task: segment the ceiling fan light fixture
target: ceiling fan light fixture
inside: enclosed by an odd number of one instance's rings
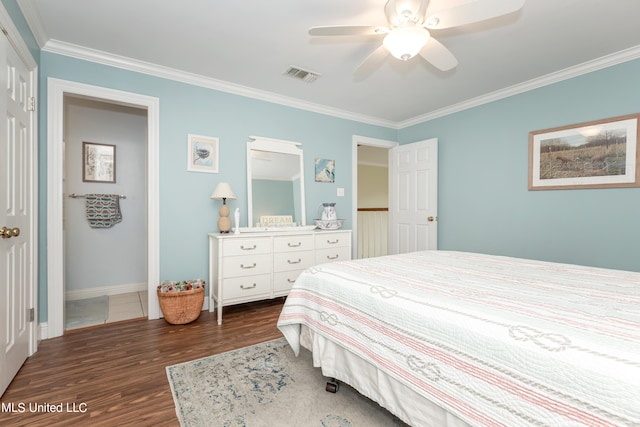
[[[425,23],[425,27],[429,28],[433,28],[437,26],[440,22],[440,21],[439,17],[435,16],[431,16]]]
[[[383,42],[384,47],[396,58],[401,60],[406,61],[417,55],[427,42],[430,36],[429,31],[422,27],[416,26],[407,26],[394,29],[385,36]]]
[[[418,25],[422,25],[429,2],[428,0],[388,0],[385,6],[385,13],[392,28],[396,28],[410,24]]]

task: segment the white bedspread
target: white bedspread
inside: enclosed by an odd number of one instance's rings
[[[277,324],[295,351],[299,350],[299,325],[306,325],[315,332],[339,344],[471,425],[514,426],[520,425],[587,426],[640,425],[640,273],[627,272],[468,253],[439,251],[426,251],[407,254],[320,265],[309,269],[300,276],[289,295]]]

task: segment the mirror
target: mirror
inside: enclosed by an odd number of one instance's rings
[[[304,186],[303,151],[299,147],[301,143],[258,137],[251,137],[251,141],[247,142],[248,227],[280,228],[287,226],[306,226]]]

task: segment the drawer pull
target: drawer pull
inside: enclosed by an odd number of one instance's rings
[[[243,269],[251,269],[256,267],[256,263],[255,262],[251,265],[246,265],[242,264],[239,266]]]
[[[295,244],[289,242],[288,245],[288,247],[300,247],[302,244],[302,242],[297,242],[299,243]]]
[[[327,239],[327,244],[335,244],[339,243],[339,239],[336,239],[333,241]]]
[[[301,260],[302,259],[298,258],[297,261],[288,260],[287,262],[290,264],[297,264],[301,262]]]
[[[250,286],[240,285],[240,288],[244,290],[248,290],[256,288],[256,283],[253,283],[252,286]]]
[[[246,247],[243,245],[240,246],[240,249],[243,250],[254,250],[256,249],[256,245],[255,244],[251,247]]]
[[[334,260],[339,258],[339,255],[337,254],[334,256],[327,255],[327,259]]]
[[[287,282],[292,284],[295,283],[296,280],[294,279],[287,278]]]

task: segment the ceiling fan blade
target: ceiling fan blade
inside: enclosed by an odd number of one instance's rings
[[[424,26],[429,29],[444,29],[468,24],[485,20],[517,11],[523,7],[525,0],[478,0],[448,9],[439,12],[426,18]]]
[[[355,77],[363,77],[373,71],[387,56],[389,52],[382,44],[368,56],[356,69],[353,73]]]
[[[420,52],[420,54],[423,58],[442,71],[447,71],[456,67],[458,62],[454,55],[443,45],[433,37],[428,40],[426,44]]]
[[[335,26],[319,26],[310,28],[308,32],[310,36],[352,36],[385,34],[388,30],[387,28],[378,26],[369,26],[347,25],[339,25]]]

